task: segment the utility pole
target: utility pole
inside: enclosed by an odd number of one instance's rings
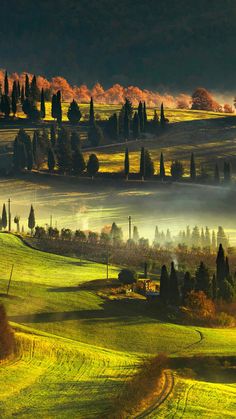
[[[11,231],[11,201],[9,197],[8,202],[8,229],[10,233]]]
[[[131,240],[132,236],[132,229],[131,231],[132,227],[132,220],[131,216],[128,217],[129,227],[129,240]]]

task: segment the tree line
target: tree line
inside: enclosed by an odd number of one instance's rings
[[[165,306],[171,305],[172,306],[177,306],[185,303],[189,295],[193,292],[203,292],[206,297],[214,301],[223,300],[221,301],[232,302],[236,297],[236,275],[231,273],[228,257],[225,254],[222,244],[220,244],[216,260],[216,272],[211,276],[206,265],[202,261],[198,266],[194,276],[189,273],[191,272],[186,272],[182,281],[180,280],[179,275],[175,267],[174,261],[171,265],[169,273],[165,264],[162,266],[160,280],[160,299]]]

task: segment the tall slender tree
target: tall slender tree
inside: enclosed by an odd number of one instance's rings
[[[2,221],[1,219],[2,226],[5,230],[7,226],[7,217],[6,206],[4,202],[2,210]]]
[[[137,112],[135,112],[133,119],[133,135],[134,139],[138,139],[140,135],[140,119]]]
[[[41,91],[40,104],[40,108],[41,118],[44,119],[46,115],[45,105],[45,101],[44,90],[42,87]]]
[[[29,98],[30,96],[30,88],[29,77],[27,73],[25,76],[25,86],[24,93],[26,98]]]
[[[61,92],[62,91],[58,90],[56,96],[56,118],[59,125],[62,121],[62,113],[61,96]]]
[[[145,178],[145,167],[146,169],[145,160],[145,151],[144,147],[141,148],[140,159],[140,175],[142,180],[146,179]]]
[[[35,75],[32,78],[30,86],[30,94],[31,98],[34,102],[38,101],[40,97],[40,93],[39,89],[37,85],[37,79]]]
[[[95,118],[94,109],[93,97],[91,97],[90,102],[89,118],[89,125],[92,126],[93,126],[95,122]]]
[[[143,129],[145,133],[146,130],[148,121],[147,116],[146,106],[146,102],[144,100],[143,107],[143,116],[144,124],[144,128]]]
[[[165,178],[165,170],[164,159],[163,154],[161,151],[160,160],[160,179],[163,181]]]
[[[9,87],[8,74],[6,70],[4,80],[4,95],[7,96],[9,95]]]
[[[160,123],[161,127],[164,127],[166,124],[166,120],[164,110],[164,106],[162,102],[161,106],[160,117]]]
[[[124,171],[126,179],[127,180],[128,180],[130,167],[129,164],[129,151],[127,147],[125,151],[124,167]]]
[[[12,106],[12,112],[14,116],[15,117],[17,110],[17,85],[15,80],[13,83],[12,93],[11,96],[12,102],[11,100]]]
[[[196,179],[196,169],[195,162],[194,153],[191,153],[190,168],[190,179],[194,182]]]
[[[196,283],[195,287],[196,291],[203,291],[208,298],[212,298],[212,284],[208,269],[207,268],[203,262],[202,261],[196,271],[195,277],[196,279]]]
[[[55,164],[56,164],[54,152],[52,148],[53,147],[49,147],[48,152],[48,166],[49,172],[53,172],[55,168]]]
[[[86,167],[86,166],[83,155],[79,147],[75,147],[73,154],[73,170],[74,174],[79,175],[80,175],[85,171]]]
[[[125,106],[124,121],[124,138],[126,141],[129,140],[130,134],[130,122],[128,112],[128,110]]]
[[[180,296],[178,284],[178,280],[177,273],[175,269],[174,262],[172,262],[171,265],[171,269],[169,283],[169,300],[170,304],[174,306],[178,306],[180,302]]]
[[[167,265],[163,265],[161,269],[160,282],[160,298],[162,302],[162,303],[166,304],[168,303],[169,295],[169,275],[166,266]]]
[[[139,120],[140,130],[142,133],[144,130],[144,119],[143,106],[141,101],[139,102],[138,111],[138,116]]]
[[[30,211],[28,219],[28,226],[31,231],[31,235],[33,235],[33,231],[35,227],[35,215],[33,206],[31,205]]]

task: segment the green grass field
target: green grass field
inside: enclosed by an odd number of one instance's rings
[[[230,115],[225,113],[206,111],[186,110],[178,109],[166,109],[165,114],[170,122],[175,122],[195,120],[217,118]],[[97,120],[104,120],[108,119],[111,115],[115,113],[119,114],[122,105],[102,104],[94,103],[94,110]],[[82,121],[88,120],[89,116],[89,104],[79,104],[80,109],[82,114]],[[62,104],[62,109],[63,121],[68,121],[67,114],[69,103],[64,101]],[[51,116],[51,103],[46,101],[46,120],[54,120]],[[154,109],[156,108],[147,108],[147,113],[148,119],[153,119]],[[24,112],[20,112],[16,115],[22,118],[26,118]],[[159,111],[158,107],[157,109],[158,113]],[[38,103],[38,107],[40,106]]]
[[[160,321],[155,310],[151,310],[144,299],[123,300],[105,299],[100,296],[105,283],[106,270],[104,265],[50,254],[34,250],[24,245],[20,239],[11,235],[0,233],[1,260],[0,265],[0,285],[1,299],[6,305],[10,320],[15,328],[19,349],[18,357],[1,364],[0,384],[3,389],[0,396],[0,409],[4,417],[35,417],[36,412],[39,417],[63,417],[96,418],[105,413],[109,417],[112,400],[121,392],[126,380],[134,374],[140,359],[146,356],[164,352],[173,357],[199,355],[236,355],[236,329],[214,329],[189,327]],[[154,411],[150,417],[167,417],[167,411],[179,417],[191,418],[202,412],[203,417],[212,417],[221,407],[229,417],[235,417],[236,409],[234,400],[236,382],[232,385],[194,381],[176,377],[174,390],[161,407]],[[5,293],[10,270],[14,261],[13,276],[9,298]],[[116,284],[118,269],[110,266],[110,285]],[[227,407],[220,397],[221,390],[227,400]],[[212,401],[217,398],[218,408]],[[201,403],[197,404],[198,397],[201,397]]]

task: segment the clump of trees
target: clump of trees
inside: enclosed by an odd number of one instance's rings
[[[164,306],[175,306],[186,305],[190,307],[194,305],[197,310],[197,305],[201,305],[201,301],[204,301],[208,307],[213,307],[212,304],[207,302],[207,300],[211,300],[212,302],[223,301],[230,303],[236,299],[236,278],[231,273],[228,259],[225,255],[222,245],[220,243],[216,261],[216,271],[212,276],[210,273],[206,265],[201,261],[195,272],[195,275],[192,275],[187,271],[182,279],[175,268],[173,261],[169,273],[165,265],[163,265],[161,270],[160,283],[160,299]]]

